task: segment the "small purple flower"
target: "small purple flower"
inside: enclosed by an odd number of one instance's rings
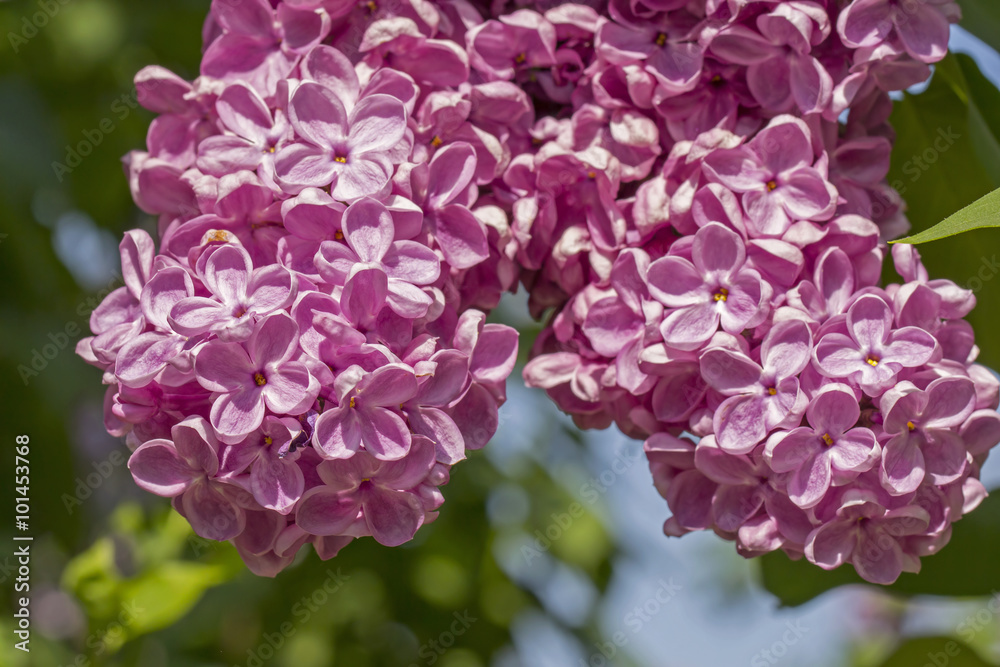
[[[241,170],[256,171],[265,182],[274,183],[274,156],[277,145],[290,135],[290,126],[283,112],[279,110],[273,114],[259,94],[244,83],[237,82],[226,87],[215,104],[221,124],[231,133],[206,138],[199,145],[198,168],[210,175],[221,176]]]
[[[351,201],[380,192],[388,183],[394,169],[388,153],[403,140],[406,127],[406,111],[399,99],[383,94],[374,94],[364,97],[349,113],[335,92],[317,83],[305,82],[296,89],[289,103],[289,116],[296,133],[305,142],[288,144],[278,152],[274,160],[278,179],[296,188],[331,186],[331,194],[336,200]]]
[[[211,423],[224,441],[238,441],[262,425],[266,408],[277,414],[292,415],[309,410],[316,398],[320,388],[302,362],[293,360],[298,350],[298,326],[286,313],[276,313],[259,322],[245,344],[214,341],[207,344],[197,353],[195,364],[196,378],[203,387],[218,394],[212,406]]]
[[[216,298],[189,297],[178,300],[170,310],[169,321],[173,329],[186,337],[208,332],[215,333],[223,341],[243,341],[250,337],[258,319],[289,305],[295,297],[295,284],[289,271],[280,265],[272,265],[253,270],[250,256],[241,247],[227,244],[217,247],[208,258],[201,278],[206,288]]]
[[[933,2],[907,2],[903,0],[855,0],[841,11],[837,25],[838,31],[845,45],[851,48],[875,47],[887,40],[894,30],[908,54],[920,62],[931,63],[941,60],[947,52],[949,36],[949,21]]]
[[[975,409],[975,387],[972,381],[963,377],[942,377],[930,383],[924,391],[920,391],[908,383],[902,383],[882,397],[881,408],[885,418],[883,429],[891,438],[885,443],[881,471],[881,479],[884,487],[896,496],[915,491],[927,475],[935,484],[942,485],[955,481],[965,472],[968,457],[965,443],[957,431]]]
[[[249,488],[254,498],[262,507],[284,514],[290,513],[305,490],[305,480],[301,467],[295,462],[299,455],[294,452],[288,453],[289,445],[301,430],[299,422],[295,419],[266,416],[260,429],[255,431],[244,441],[227,447],[223,450],[219,476],[237,476],[250,468]]]
[[[311,535],[340,535],[352,530],[360,522],[379,543],[388,546],[398,546],[411,540],[424,521],[425,512],[421,498],[414,490],[428,477],[434,465],[434,446],[423,436],[414,436],[409,455],[400,461],[386,462],[361,451],[349,459],[322,461],[316,469],[326,486],[313,487],[304,496],[297,507],[296,524]]]
[[[884,300],[876,295],[869,294],[861,297],[848,309],[846,322],[848,334],[830,333],[821,338],[814,349],[814,359],[818,370],[827,377],[849,381],[870,396],[877,396],[896,383],[898,373],[904,368],[917,367],[929,362],[938,344],[932,335],[914,326],[892,330],[892,312]]]
[[[743,241],[736,233],[717,223],[711,223],[698,230],[693,239],[691,262],[681,257],[669,256],[658,259],[649,266],[647,278],[650,294],[671,310],[661,325],[662,336],[668,345],[685,350],[697,349],[706,343],[718,330],[720,324],[727,333],[740,334],[766,305],[768,294],[758,272],[746,266],[746,251]]]
[[[715,412],[713,427],[721,448],[730,453],[739,454],[750,452],[766,437],[768,432],[787,419],[795,408],[800,395],[798,375],[809,364],[812,342],[811,331],[802,320],[789,320],[777,324],[764,339],[760,350],[761,364],[756,363],[745,355],[723,348],[710,348],[701,357],[701,371],[706,383],[727,398]]]
[[[340,303],[351,322],[367,322],[376,315],[384,302],[401,317],[412,318],[424,317],[433,299],[418,287],[433,283],[440,275],[440,260],[434,252],[418,242],[406,240],[395,241],[392,216],[385,206],[374,199],[364,198],[352,204],[343,214],[342,225],[345,244],[335,240],[323,242],[316,256],[317,269],[324,280],[334,285],[343,285],[345,291]],[[358,313],[356,304],[364,304],[364,310]]]
[[[814,156],[810,132],[803,120],[786,115],[777,117],[747,144],[736,148],[717,150],[710,154],[704,162],[704,171],[711,180],[721,183],[735,192],[743,194],[742,199],[752,236],[779,236],[785,233],[793,222],[800,220],[825,220],[831,217],[836,209],[837,193],[821,171],[813,166]]]
[[[328,34],[330,29],[330,17],[326,12],[300,9],[289,3],[280,3],[276,11],[267,0],[242,0],[236,3],[229,0],[212,0],[212,16],[224,32],[207,45],[201,64],[201,74],[228,82],[246,81],[264,97],[274,96],[280,81],[291,73],[299,59]]]
[[[214,479],[219,470],[218,443],[209,424],[201,417],[194,416],[177,423],[171,430],[172,440],[160,439],[149,440],[136,449],[129,458],[128,466],[137,484],[144,489],[160,496],[179,499],[179,506],[197,534],[208,539],[223,541],[234,538],[244,530],[245,514],[233,495],[234,487]]]
[[[814,529],[809,535],[805,545],[805,555],[812,562],[824,569],[834,569],[847,562],[851,562],[861,577],[870,582],[887,585],[892,584],[904,570],[915,571],[919,569],[919,559],[905,552],[899,542],[907,536],[920,534],[928,528],[930,516],[923,508],[911,505],[889,511],[881,505],[874,494],[865,490],[852,489],[845,492],[842,503],[834,519]]]
[[[317,419],[313,442],[323,456],[330,459],[351,458],[363,446],[367,452],[381,460],[396,461],[406,456],[411,446],[411,434],[400,414],[400,407],[417,394],[418,386],[412,369],[401,363],[385,364],[369,374],[359,366],[352,366],[341,373],[336,380],[335,387],[338,403],[337,407],[328,408]]]
[[[826,387],[809,403],[806,414],[809,425],[773,434],[768,440],[765,455],[774,472],[791,473],[788,480],[789,498],[799,506],[805,508],[813,507],[821,501],[834,481],[845,482],[875,466],[880,460],[881,450],[872,431],[867,428],[855,428],[861,413],[856,395],[847,386],[834,384]]]

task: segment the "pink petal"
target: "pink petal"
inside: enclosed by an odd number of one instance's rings
[[[907,52],[917,60],[927,63],[935,63],[945,56],[948,47],[950,26],[948,21],[937,7],[918,3],[914,5],[906,5],[897,8],[897,14],[894,21],[897,32]]]
[[[192,468],[177,452],[172,442],[168,440],[157,439],[148,441],[135,450],[130,457],[127,465],[137,485],[150,492],[165,497],[177,497],[190,487],[194,480],[202,476],[204,472]]]
[[[777,324],[766,336],[761,349],[761,356],[765,371],[773,374],[778,379],[786,378],[797,375],[807,366],[811,357],[812,345],[812,336],[809,327],[802,320],[788,320]]]
[[[386,207],[376,200],[367,197],[349,205],[342,218],[342,225],[347,242],[351,248],[363,262],[376,262],[382,260],[389,249],[394,237],[394,228],[392,218]]]
[[[261,388],[252,388],[224,394],[215,399],[211,411],[211,423],[221,436],[232,437],[238,437],[248,434],[259,427],[264,420],[265,406]]]
[[[344,201],[351,201],[364,196],[376,194],[388,183],[393,171],[392,165],[386,157],[376,153],[371,153],[361,157],[351,156],[346,164],[341,166],[337,180],[332,190],[332,196],[336,199]]]
[[[360,420],[361,438],[366,450],[378,459],[386,461],[393,461],[401,459],[408,453],[411,443],[411,433],[402,418],[393,411],[380,407],[373,407],[365,411],[365,417]]]
[[[299,502],[295,517],[296,525],[312,535],[338,535],[346,531],[357,518],[360,510],[360,502],[352,496],[326,487],[315,487],[304,494]]]
[[[722,348],[712,348],[703,353],[700,359],[701,371],[706,383],[714,389],[727,396],[752,392],[760,385],[762,372],[761,367],[743,354]]]
[[[341,101],[334,92],[317,83],[304,82],[295,91],[289,103],[289,118],[296,132],[314,145],[327,149],[346,149],[348,130],[348,115]]]
[[[251,386],[256,368],[242,345],[235,343],[211,342],[198,352],[195,363],[195,371],[199,383],[209,391],[220,392],[228,392]]]
[[[233,539],[243,531],[245,524],[245,515],[243,510],[219,490],[218,484],[210,483],[207,479],[196,483],[181,496],[181,503],[186,517],[197,535],[208,539],[223,541]]]
[[[305,483],[302,471],[298,464],[289,459],[280,459],[268,453],[257,458],[251,469],[250,487],[255,499],[264,507],[282,513],[287,513],[302,496]]]
[[[411,540],[423,522],[424,514],[423,507],[418,496],[408,492],[385,489],[369,484],[363,491],[363,509],[366,522],[375,540],[386,546],[398,546]]]
[[[648,284],[650,295],[668,307],[676,308],[698,304],[704,302],[707,290],[703,277],[691,262],[679,257],[666,256],[651,263],[646,277]]]
[[[901,495],[915,491],[919,486],[925,475],[925,462],[920,445],[922,438],[905,434],[895,436],[884,445],[881,475],[883,485],[895,495]]]
[[[361,430],[356,410],[345,406],[329,409],[322,413],[316,421],[314,435],[314,442],[323,456],[329,459],[344,459],[349,458],[360,449],[361,441]]]
[[[438,256],[426,246],[414,241],[397,241],[390,246],[382,261],[387,275],[391,278],[398,279],[416,285],[428,285],[434,283],[440,275],[441,269],[441,262]]]
[[[487,236],[482,223],[464,206],[453,204],[438,210],[434,217],[434,237],[449,264],[458,269],[470,268],[486,260],[489,256]]]
[[[406,111],[400,101],[388,95],[380,94],[372,94],[361,99],[351,113],[348,143],[352,153],[383,152],[390,150],[403,139],[406,123]]]
[[[472,146],[465,142],[456,142],[445,147],[438,151],[431,160],[429,167],[427,202],[431,209],[441,209],[456,199],[468,186],[475,174],[477,164],[476,153]]]
[[[261,144],[268,139],[267,134],[274,123],[270,111],[258,93],[244,83],[237,82],[227,86],[216,102],[216,109],[220,119],[228,129],[240,136]]]
[[[832,521],[817,528],[809,535],[805,548],[805,554],[809,561],[826,570],[835,569],[847,561],[857,549],[860,533],[856,523],[852,521]]]

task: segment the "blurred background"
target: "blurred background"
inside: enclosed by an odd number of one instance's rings
[[[132,76],[144,65],[158,63],[189,79],[197,75],[201,27],[209,1],[37,0],[0,3],[0,437],[4,519],[0,524],[0,666],[281,667],[351,666],[546,667],[771,665],[940,667],[1000,665],[1000,493],[956,527],[953,544],[888,591],[858,584],[849,572],[828,573],[790,563],[781,555],[747,562],[711,533],[667,540],[660,531],[668,510],[653,488],[640,444],[614,431],[581,434],[540,392],[525,389],[515,373],[496,440],[454,471],[440,519],[403,548],[387,549],[361,539],[326,563],[304,548],[297,563],[273,580],[250,575],[231,546],[198,539],[165,501],[137,490],[125,466],[128,450],[103,430],[100,373],[74,356],[74,342],[87,332],[89,313],[109,290],[119,287],[117,245],[124,230],[153,225],[132,203],[119,158],[143,143],[152,115],[136,106]],[[930,84],[899,98],[892,120],[899,134],[890,181],[899,179],[915,230],[927,228],[1000,184],[1000,2],[967,0],[964,27],[953,28],[953,51]],[[988,230],[940,242],[921,250],[932,274],[975,290],[980,305],[972,316],[987,365],[1000,368],[999,232]],[[31,441],[31,654],[13,649],[16,559],[12,539],[14,443],[20,433]],[[513,295],[493,317],[522,330],[524,351],[537,330],[521,297]],[[959,136],[953,147],[913,167],[943,128]],[[1000,488],[999,455],[983,472],[988,489]]]

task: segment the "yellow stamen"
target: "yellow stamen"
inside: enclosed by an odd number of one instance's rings
[[[722,82],[722,77],[719,75],[715,75],[711,80],[712,85],[713,84],[718,84]]]
[[[834,442],[832,438],[829,434],[823,434],[822,439],[827,446],[831,446],[835,443]]]
[[[370,10],[369,11],[373,13],[378,9],[378,5],[372,0],[370,0],[366,3],[366,7]]]
[[[206,240],[206,242],[229,242],[229,233],[224,230],[215,230],[208,233]]]
[[[588,178],[593,179],[597,178],[596,177],[596,172],[594,171],[588,171],[587,174]]]
[[[438,136],[434,136],[432,140],[431,139],[431,144],[434,148],[439,147],[443,144],[443,140]]]
[[[342,231],[338,230],[335,233],[335,239],[338,240],[342,240],[344,239],[344,235]]]
[[[772,387],[769,387],[768,390],[769,395],[773,396],[777,394],[777,392],[776,388]]]
[[[880,361],[880,358],[871,355],[866,358],[866,363],[873,367],[877,367]]]
[[[340,156],[334,156],[333,160],[338,163],[342,163],[342,164],[347,162],[347,158],[345,157]]]
[[[526,60],[526,54],[524,53],[519,53],[515,58],[515,62],[518,64],[523,64]]]
[[[777,184],[775,180],[771,180],[767,182],[767,188],[769,192],[773,191],[777,188]]]
[[[273,443],[273,439],[269,436],[265,436],[264,439],[264,443],[269,446]]]
[[[916,427],[914,423],[912,421],[908,421],[907,423],[907,427],[909,431],[914,431]]]
[[[356,397],[351,397],[349,403],[349,407],[352,408],[356,408]]]
[[[656,38],[655,42],[657,46],[662,47],[666,45],[667,39],[667,35],[664,33],[659,33]]]
[[[717,302],[726,302],[729,293],[728,288],[720,287],[714,295],[714,300]]]
[[[362,478],[361,482],[370,482],[371,480],[371,478],[365,477],[367,478]]]
[[[259,372],[254,375],[254,381],[257,386],[263,386],[267,384],[267,379]]]

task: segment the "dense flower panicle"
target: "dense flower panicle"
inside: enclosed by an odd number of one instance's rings
[[[126,166],[137,204],[159,218],[159,252],[149,233],[131,230],[120,245],[125,284],[96,309],[91,322],[94,336],[80,341],[78,353],[105,372],[107,428],[135,449],[128,465],[140,487],[169,498],[202,537],[233,542],[252,570],[273,577],[307,541],[326,559],[356,537],[371,536],[385,545],[398,546],[436,517],[450,468],[492,437],[516,356],[517,334],[507,326],[485,323],[485,314],[517,280],[508,212],[488,191],[508,165],[513,144],[529,145],[533,110],[528,97],[487,73],[470,69],[465,33],[484,23],[466,4],[394,2],[385,9],[373,3],[218,1],[206,22],[202,76],[190,83],[159,67],[145,68],[136,78],[141,103],[160,114],[149,131],[148,151],[128,155]]]
[[[947,50],[948,28],[961,15],[955,1],[839,0],[597,0],[585,3],[464,0],[258,0],[236,4],[216,0],[205,26],[201,76],[192,83],[154,66],[136,76],[140,102],[157,113],[146,148],[125,160],[135,201],[159,220],[160,249],[145,232],[129,232],[121,246],[125,284],[96,309],[79,354],[105,371],[107,428],[136,448],[130,466],[140,486],[171,499],[202,536],[231,540],[254,571],[274,575],[309,541],[324,559],[361,535],[398,546],[436,516],[451,466],[490,440],[516,354],[516,332],[483,320],[503,292],[525,285],[532,315],[549,318],[523,375],[584,427],[617,426],[645,443],[655,483],[673,514],[664,526],[669,535],[712,529],[749,557],[780,549],[829,569],[849,562],[869,581],[888,583],[948,543],[952,524],[985,497],[978,470],[1000,438],[1000,385],[982,365],[967,321],[974,295],[947,280],[931,280],[912,246],[893,246],[892,258],[903,283],[879,286],[889,241],[908,229],[902,199],[886,182],[893,136],[890,93],[923,81]]]
[[[949,281],[930,280],[912,247],[893,247],[893,261],[904,283],[879,287],[888,241],[908,229],[900,197],[886,184],[892,138],[889,92],[923,81],[947,50],[948,26],[960,16],[955,2],[906,3],[883,0],[776,2],[727,1],[646,3],[612,0],[582,44],[593,44],[565,111],[534,125],[532,153],[514,157],[503,178],[512,202],[511,227],[534,315],[549,317],[524,376],[530,385],[543,388],[582,427],[619,426],[626,434],[644,439],[655,482],[673,514],[664,527],[670,536],[709,528],[735,543],[749,557],[778,549],[830,569],[849,562],[870,582],[890,583],[948,542],[951,525],[986,496],[977,476],[987,453],[1000,439],[996,379],[979,364],[972,328],[961,319],[974,306],[974,296]]]

